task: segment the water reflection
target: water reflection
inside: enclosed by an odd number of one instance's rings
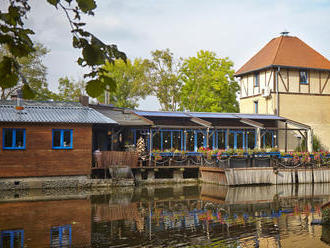
[[[220,247],[329,247],[330,231],[328,227],[314,226],[310,224],[312,220],[320,218],[320,205],[330,200],[330,184],[266,186],[260,187],[241,187],[231,188],[207,184],[201,185],[191,185],[152,187],[122,188],[111,193],[103,192],[58,192],[59,199],[50,199],[50,194],[43,192],[36,193],[26,192],[21,192],[22,198],[12,197],[7,193],[0,195],[0,228],[1,234],[0,247],[126,247],[182,247],[198,245],[205,247],[209,245]]]

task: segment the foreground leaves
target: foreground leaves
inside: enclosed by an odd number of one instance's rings
[[[81,49],[82,55],[76,62],[83,67],[89,66],[90,71],[83,76],[89,79],[89,83],[87,83],[86,87],[87,94],[91,93],[92,98],[101,95],[104,89],[110,91],[115,89],[115,81],[103,76],[102,75],[102,67],[107,62],[112,63],[117,59],[122,59],[126,62],[126,56],[123,52],[119,51],[116,45],[110,44],[105,44],[91,33],[83,29],[86,24],[80,21],[82,14],[93,15],[97,6],[95,0],[45,0],[52,6],[59,10],[64,12],[71,28],[71,32],[73,36],[72,44],[74,48]],[[2,79],[0,82],[0,88],[5,89],[17,86],[21,82],[24,86],[26,92],[25,96],[30,98],[34,95],[29,91],[30,87],[24,85],[30,83],[22,77],[20,70],[21,67],[18,58],[27,57],[35,51],[34,47],[34,43],[31,39],[31,35],[35,32],[30,29],[26,29],[24,25],[31,8],[28,0],[8,0],[8,5],[7,12],[0,12],[0,45],[6,45],[10,53],[10,57],[4,57],[0,62],[0,75]]]

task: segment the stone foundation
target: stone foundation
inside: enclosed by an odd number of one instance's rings
[[[49,189],[72,188],[90,188],[107,187],[130,186],[134,186],[134,180],[132,179],[119,180],[107,179],[91,179],[86,176],[64,176],[62,177],[46,177],[24,178],[0,178],[0,190],[13,190],[36,189]]]

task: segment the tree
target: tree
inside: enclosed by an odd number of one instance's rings
[[[239,106],[236,97],[239,87],[238,83],[234,80],[233,76],[234,72],[233,68],[233,62],[226,58],[218,58],[214,52],[200,50],[195,57],[190,57],[184,60],[180,72],[181,72],[180,77],[184,84],[181,93],[181,109],[199,112],[205,111],[206,112],[239,112]]]
[[[59,93],[58,94],[54,94],[52,98],[57,101],[71,101],[78,102],[81,95],[85,95],[85,84],[83,80],[77,81],[77,82],[71,79],[71,80],[67,77],[63,77],[58,80],[59,86],[58,84],[58,89]]]
[[[34,51],[27,56],[23,57],[17,59],[21,67],[20,71],[23,77],[28,81],[31,88],[36,94],[35,99],[38,100],[46,100],[50,98],[53,93],[48,89],[48,85],[46,77],[47,73],[47,67],[43,64],[42,59],[49,51],[45,46],[37,42],[34,47]],[[1,99],[7,99],[12,94],[21,86],[17,85],[9,88],[5,87],[0,82]],[[4,56],[12,56],[6,46],[0,46],[0,62]]]
[[[178,109],[180,102],[180,95],[182,83],[179,79],[179,73],[180,63],[174,60],[172,51],[171,53],[169,49],[164,50],[156,50],[151,52],[152,58],[149,63],[150,72],[147,78],[152,88],[153,93],[158,99],[162,110],[167,111],[175,111]]]
[[[95,97],[103,93],[104,90],[109,89],[108,85],[114,82],[102,72],[102,67],[106,61],[111,63],[116,59],[122,59],[126,62],[126,56],[123,52],[119,51],[116,45],[108,45],[104,43],[91,33],[83,29],[86,24],[80,21],[83,14],[90,15],[94,15],[93,11],[96,7],[95,0],[47,0],[48,3],[57,9],[64,12],[65,16],[70,24],[74,48],[81,49],[82,55],[77,61],[79,65],[84,67],[88,66],[91,71],[83,76],[90,79],[86,84],[86,91],[90,96]],[[31,39],[31,35],[35,34],[33,30],[25,28],[24,23],[31,8],[29,4],[29,0],[8,0],[8,6],[7,11],[0,11],[0,44],[6,45],[9,51],[12,56],[4,56],[0,62],[0,78],[2,79],[0,83],[1,88],[11,88],[17,86],[19,82],[22,82],[23,96],[26,98],[33,98],[35,95],[28,81],[21,72],[21,65],[18,60],[19,58],[26,57],[35,51],[34,47],[34,43]]]
[[[150,93],[151,89],[146,80],[146,76],[148,69],[148,64],[147,60],[137,59],[133,60],[133,64],[129,59],[126,64],[121,60],[116,60],[114,64],[108,63],[103,67],[106,74],[116,82],[112,85],[117,87],[111,89],[111,93],[109,96],[109,102],[115,104],[115,106],[119,107],[134,108],[138,107],[138,101],[145,98]],[[100,102],[105,102],[105,94],[103,94],[97,98]]]

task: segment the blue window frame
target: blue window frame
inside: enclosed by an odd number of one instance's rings
[[[254,80],[255,78],[254,83],[254,87],[259,87],[259,83],[261,83],[259,81],[260,77],[259,76],[259,72],[256,72],[254,75]]]
[[[4,128],[3,131],[3,149],[19,150],[24,149],[25,149],[25,129],[8,128]]]
[[[5,231],[1,231],[0,240],[0,248],[14,248],[19,247],[23,248],[24,244],[24,230],[3,230]]]
[[[55,149],[72,149],[73,147],[73,130],[71,129],[53,129],[52,132],[52,148]]]
[[[226,130],[218,130],[216,131],[215,148],[221,149],[225,149],[227,148],[228,140],[227,142],[227,137],[226,133],[227,134]]]
[[[262,147],[264,148],[275,147],[275,131],[269,130],[267,130],[262,132],[263,137],[262,138]]]
[[[300,70],[299,73],[299,83],[302,84],[306,84],[310,83],[308,81],[308,74],[307,70]]]
[[[258,101],[254,101],[254,112],[257,113],[258,113]]]
[[[71,247],[72,241],[72,228],[70,224],[67,225],[54,227],[51,227],[50,234],[50,247]]]
[[[245,147],[243,148],[248,149],[254,149],[256,146],[256,138],[255,131],[253,130],[249,130],[245,131]]]

